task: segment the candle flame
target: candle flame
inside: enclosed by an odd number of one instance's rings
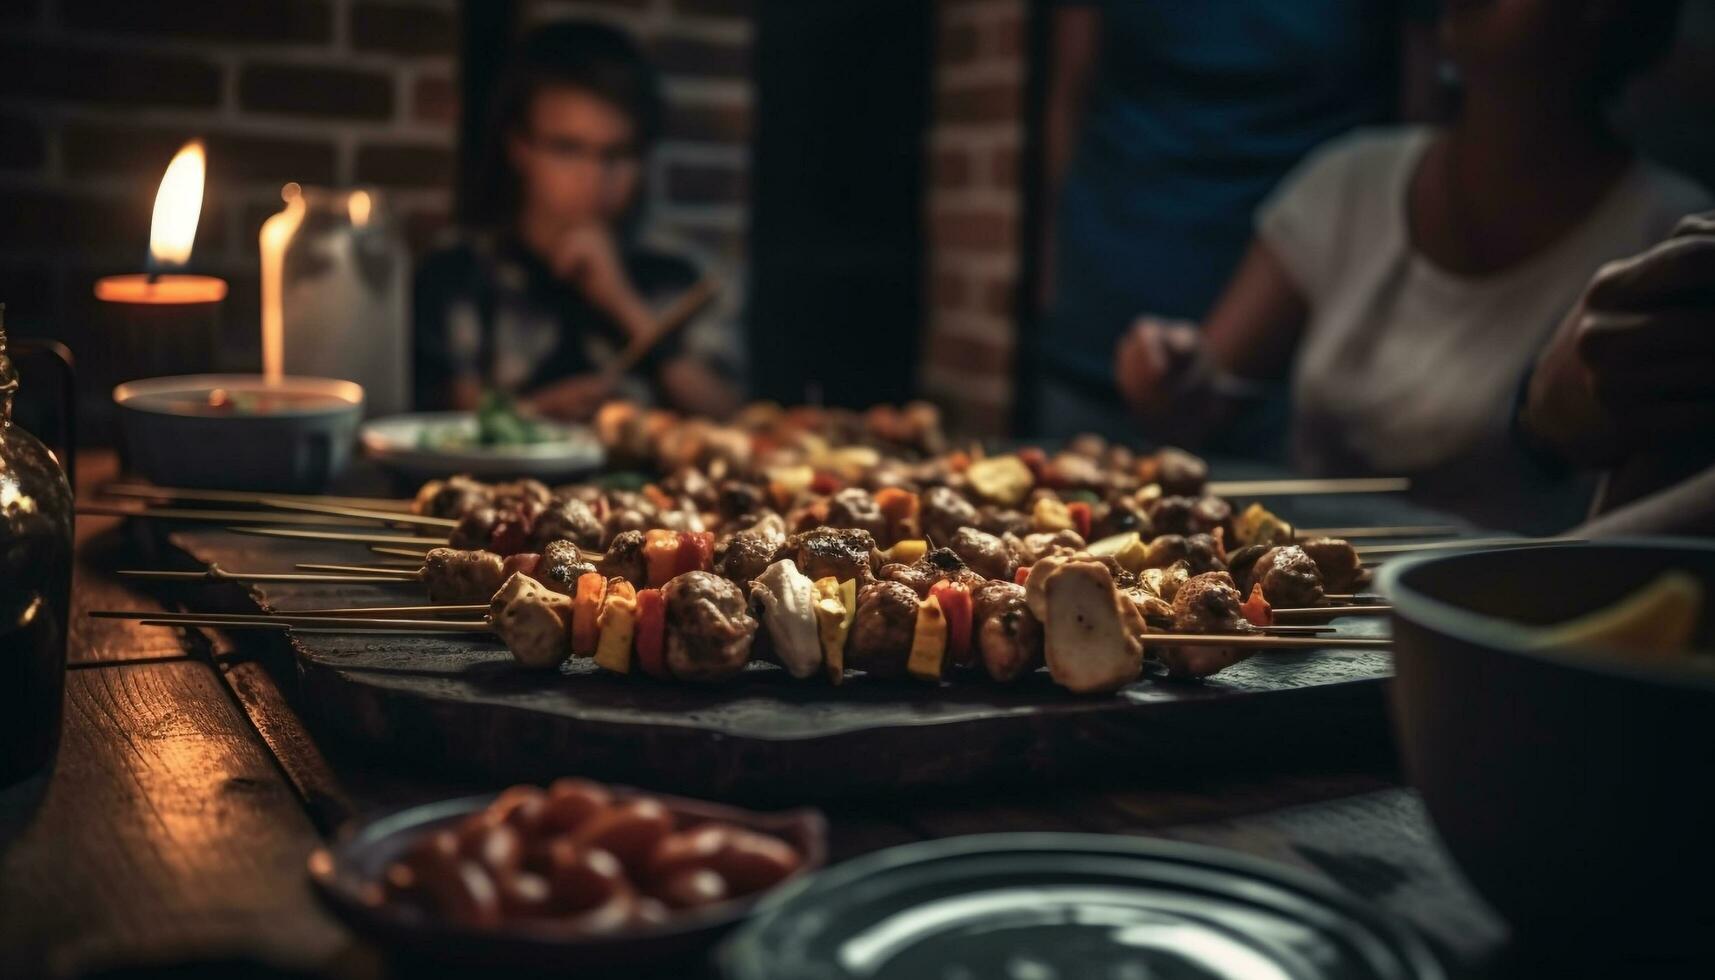
[[[193,140],[180,149],[169,164],[159,187],[153,211],[150,241],[150,258],[158,265],[181,266],[189,260],[199,220],[204,190],[206,163],[202,142]]]
[[[357,190],[350,194],[347,201],[350,220],[355,227],[363,227],[367,225],[370,217],[372,206],[372,200],[369,194],[363,190]]]
[[[283,311],[283,267],[286,247],[302,220],[306,207],[299,185],[290,182],[282,187],[281,196],[286,206],[263,223],[259,237],[261,260],[261,338],[264,382],[271,386],[279,384],[284,374]]]

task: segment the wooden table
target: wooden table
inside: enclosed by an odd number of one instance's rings
[[[172,559],[112,519],[81,518],[62,747],[51,773],[0,792],[0,976],[60,975],[167,964],[206,964],[215,976],[239,963],[323,976],[387,976],[386,961],[333,922],[317,905],[302,871],[307,853],[345,817],[385,807],[488,788],[378,762],[344,746],[318,743],[293,710],[293,671],[277,638],[151,627],[81,616],[89,608],[161,608],[160,599],[104,574],[123,563],[159,566]],[[1437,845],[1414,795],[1400,787],[1388,745],[1354,745],[1350,758],[1330,766],[1261,772],[1123,771],[1091,784],[886,799],[829,813],[833,861],[918,839],[997,830],[1069,830],[1150,834],[1225,846],[1265,856],[1326,876],[1411,920],[1444,952],[1456,975],[1469,975],[1499,947],[1502,929],[1459,882]],[[89,485],[112,476],[116,463],[109,453],[82,456],[79,477]]]

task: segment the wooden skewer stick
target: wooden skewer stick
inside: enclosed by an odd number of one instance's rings
[[[372,573],[360,574],[231,572],[215,566],[205,571],[119,570],[115,573],[124,578],[155,581],[283,583],[366,584],[394,584],[417,581],[415,577],[409,579],[378,576]]]
[[[394,618],[424,614],[433,615],[486,615],[490,608],[489,604],[450,604],[446,605],[421,605],[317,608],[311,609],[276,610],[274,615],[296,616],[362,618],[376,617],[381,618]]]
[[[1270,496],[1407,492],[1410,488],[1410,480],[1405,478],[1358,478],[1354,479],[1288,479],[1241,481],[1212,481],[1207,484],[1207,493],[1223,496]]]
[[[94,618],[150,620],[171,619],[197,624],[217,623],[225,624],[300,627],[404,628],[435,631],[472,633],[493,631],[487,620],[473,621],[397,618],[355,620],[348,617],[326,617],[285,614],[176,613],[163,613],[157,610],[94,610],[88,614]]]
[[[326,541],[347,541],[363,543],[393,545],[420,545],[427,549],[448,546],[445,538],[439,539],[416,536],[347,532],[315,531],[285,528],[242,526],[231,526],[226,529],[237,533],[261,536]]]
[[[324,495],[287,494],[266,492],[214,490],[162,487],[145,484],[114,483],[104,486],[101,491],[105,495],[160,500],[219,503],[239,503],[261,505],[264,500],[288,500],[319,503],[387,511],[409,513],[413,501],[405,498],[352,497]]]
[[[77,505],[75,513],[79,515],[155,519],[191,522],[215,522],[227,524],[246,521],[263,521],[331,528],[351,528],[361,522],[355,519],[335,520],[309,513],[291,513],[263,514],[255,511],[149,507],[143,508],[130,508],[122,506],[86,503]]]
[[[372,560],[371,565],[378,568],[403,569],[420,569],[425,562],[421,556],[413,558],[401,558],[397,559],[385,558],[377,558]],[[294,567],[300,570],[315,570],[316,563],[297,563]]]
[[[687,324],[713,300],[718,292],[718,285],[711,279],[701,279],[681,294],[659,317],[652,331],[633,340],[615,360],[601,371],[602,380],[610,386],[636,367],[662,341]]]
[[[411,514],[314,502],[293,500],[288,498],[266,498],[260,502],[265,506],[289,512],[296,511],[377,521],[395,525],[406,525],[433,528],[452,528],[457,526],[458,520],[425,515]],[[280,515],[271,515],[269,520],[277,520]]]
[[[1272,610],[1272,615],[1276,618],[1308,618],[1373,615],[1384,615],[1392,611],[1393,606],[1384,604],[1360,605],[1290,608],[1277,608]]]
[[[1531,538],[1474,538],[1439,541],[1363,546],[1356,548],[1361,556],[1386,556],[1432,550],[1452,550],[1491,549],[1534,546],[1544,544],[1583,543],[1586,539],[1564,536]]]
[[[419,561],[426,557],[428,551],[407,548],[376,545],[372,545],[368,548],[373,554],[418,559]]]
[[[1445,537],[1458,534],[1460,529],[1447,525],[1402,525],[1398,526],[1370,526],[1311,528],[1298,528],[1295,536],[1300,540],[1327,537],[1345,539],[1373,539],[1423,537]]]
[[[1330,637],[1293,637],[1246,634],[1233,635],[1148,633],[1140,637],[1146,645],[1159,643],[1180,646],[1214,646],[1250,649],[1391,649],[1391,640],[1378,638]]]
[[[372,575],[378,579],[399,579],[415,581],[422,580],[421,567],[404,568],[326,563],[300,563],[295,566],[304,571],[360,574]]]

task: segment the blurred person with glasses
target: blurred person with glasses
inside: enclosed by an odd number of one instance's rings
[[[487,391],[497,391],[542,414],[563,419],[587,419],[605,398],[625,396],[695,412],[723,415],[738,401],[732,333],[706,317],[665,340],[617,383],[602,373],[630,343],[653,333],[659,308],[698,283],[700,272],[681,250],[644,240],[641,215],[650,149],[659,132],[663,110],[659,75],[632,39],[616,28],[592,22],[562,21],[537,27],[522,38],[497,83],[484,155],[482,221],[455,234],[423,259],[417,271],[414,301],[416,398],[422,407],[474,409]]]

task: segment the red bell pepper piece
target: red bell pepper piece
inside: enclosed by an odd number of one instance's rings
[[[671,679],[665,658],[665,605],[663,593],[658,589],[644,589],[637,592],[636,603],[635,649],[639,669],[650,677],[665,680]]]
[[[1015,574],[1015,582],[1019,585],[1026,585],[1030,572],[1030,566],[1025,565],[1021,565],[1017,570]]]
[[[712,532],[678,532],[678,549],[674,567],[674,576],[692,571],[706,571],[712,569],[714,536]]]
[[[1039,447],[1026,447],[1016,451],[1015,455],[1029,468],[1036,483],[1043,483],[1048,469],[1048,458],[1044,450]]]
[[[823,472],[815,473],[809,486],[810,491],[816,494],[826,496],[831,495],[842,488],[841,481],[831,473]]]
[[[541,555],[537,553],[519,552],[505,558],[502,571],[503,579],[508,578],[515,573],[521,573],[533,578],[538,574],[541,559]]]
[[[1089,503],[1081,501],[1073,501],[1066,504],[1067,510],[1073,522],[1075,531],[1083,538],[1088,541],[1092,531],[1093,519],[1092,509]]]
[[[1251,625],[1259,627],[1267,627],[1273,625],[1273,618],[1271,605],[1264,596],[1262,583],[1255,583],[1249,597],[1241,606],[1241,613]]]
[[[947,652],[953,663],[961,667],[969,667],[973,661],[972,633],[973,629],[973,605],[969,589],[963,584],[943,580],[931,587],[930,597],[937,600],[948,627]]]

